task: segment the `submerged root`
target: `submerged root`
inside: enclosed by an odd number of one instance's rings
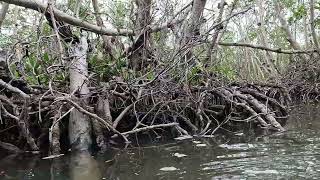
[[[24,129],[22,135],[27,141],[31,150],[38,150],[41,144],[36,145],[32,135],[40,139],[35,127],[31,130],[29,125],[20,123],[25,121],[29,122],[26,118],[30,116],[34,117],[29,123],[43,124],[49,121],[46,119],[53,119],[48,128],[48,134],[49,150],[50,154],[59,154],[62,146],[60,136],[67,134],[62,132],[59,126],[63,126],[68,124],[67,120],[72,110],[77,110],[91,119],[91,123],[96,143],[99,149],[106,150],[110,139],[118,138],[120,142],[129,143],[129,139],[135,138],[135,135],[148,131],[159,137],[165,132],[170,132],[178,136],[187,136],[191,135],[204,136],[210,136],[217,132],[220,128],[234,124],[243,123],[249,123],[258,127],[270,129],[278,131],[284,131],[283,125],[284,121],[287,116],[287,110],[285,103],[286,95],[277,90],[270,94],[270,91],[273,87],[253,85],[235,85],[227,87],[216,87],[212,86],[196,87],[182,87],[176,84],[168,84],[138,85],[132,85],[116,82],[107,87],[92,89],[93,93],[91,99],[86,107],[77,103],[72,99],[76,94],[69,96],[67,93],[55,91],[56,97],[49,93],[47,89],[39,90],[37,94],[28,94],[32,103],[28,104],[18,99],[14,99],[15,96],[9,98],[4,95],[0,98],[2,106],[1,116],[6,123],[10,119],[16,120],[18,127]],[[0,141],[7,141],[4,137]],[[16,89],[14,93],[20,93]],[[35,114],[41,115],[37,118]],[[11,141],[10,144],[17,144]],[[7,128],[7,124],[2,127]]]

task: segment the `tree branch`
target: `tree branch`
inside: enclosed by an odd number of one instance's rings
[[[313,53],[317,51],[316,49],[308,50],[283,50],[280,48],[271,48],[259,45],[255,45],[246,43],[233,43],[219,42],[218,44],[222,46],[229,46],[242,47],[246,47],[256,49],[267,51],[276,52],[274,53],[291,54],[306,54]]]
[[[84,21],[84,20],[76,18],[65,13],[55,8],[53,8],[53,12],[56,18],[56,20],[65,22],[71,25],[83,28],[87,30],[98,34],[112,36],[127,36],[131,35],[131,36],[136,34],[137,33],[132,30],[126,29],[118,29],[113,27],[107,28],[98,26]],[[10,4],[12,4],[30,9],[43,13],[47,12],[47,5],[42,3],[38,0],[0,0],[0,2],[4,2]],[[174,24],[179,23],[183,20],[180,19],[179,20],[167,22],[158,26],[151,27],[151,31],[149,32],[156,32],[166,28],[170,27]]]
[[[1,79],[0,80],[0,86],[2,86],[7,89],[13,92],[17,93],[23,97],[24,99],[28,99],[31,97],[19,89],[5,82]]]

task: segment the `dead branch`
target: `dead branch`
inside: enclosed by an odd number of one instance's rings
[[[222,46],[223,46],[246,47],[250,48],[263,50],[265,51],[269,51],[277,53],[288,54],[308,54],[313,53],[318,51],[316,49],[308,50],[284,50],[280,48],[273,48],[265,47],[260,45],[256,45],[245,43],[233,43],[219,42],[218,44]]]

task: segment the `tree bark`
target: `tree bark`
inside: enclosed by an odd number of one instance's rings
[[[4,3],[3,2],[2,7],[0,11],[0,29],[1,29],[3,22],[6,16],[7,12],[9,8],[9,4],[8,3]]]
[[[112,118],[110,108],[108,92],[106,94],[100,97],[99,98],[97,103],[96,112],[97,110],[96,114],[104,119],[105,119],[108,124],[112,124]],[[101,151],[103,151],[107,150],[107,142],[104,136],[103,130],[104,132],[105,128],[97,119],[92,119],[92,121],[94,133],[96,137],[96,142]],[[106,92],[107,92],[105,89],[103,90]]]
[[[220,26],[221,27],[216,28],[215,33],[214,31],[213,37],[208,49],[206,57],[206,62],[204,63],[208,63],[210,62],[209,66],[213,64],[211,61],[212,61],[212,54],[213,48],[214,50],[217,45],[217,43],[218,37],[220,32],[223,27],[222,23]],[[218,17],[216,21],[216,22],[220,22],[222,21],[222,17],[224,13],[224,11],[225,7],[224,9],[225,0],[221,0],[220,3],[220,9]]]
[[[192,39],[199,35],[200,35],[200,27],[203,21],[203,14],[204,8],[206,4],[206,0],[194,0],[193,3],[191,15],[190,20],[186,28],[186,31],[183,38],[183,43],[184,45],[189,43]]]
[[[87,33],[82,32],[79,44],[75,44],[73,48],[73,56],[75,57],[71,62],[69,71],[70,73],[70,93],[76,92],[78,95],[78,101],[86,106],[87,102],[87,95],[89,94],[88,83],[87,55],[88,45],[87,40],[85,34]],[[69,122],[69,136],[70,144],[72,145],[72,149],[80,151],[89,149],[92,143],[91,140],[91,127],[90,122],[87,116],[75,109],[71,111]]]
[[[152,44],[150,36],[150,30],[148,27],[151,23],[151,6],[152,0],[135,0],[135,3],[137,7],[136,17],[135,24],[135,28],[139,32],[140,32],[139,36],[137,37],[131,50],[131,55],[129,56],[130,62],[129,61],[129,66],[136,71],[140,71],[144,69],[150,64],[152,63]]]
[[[206,0],[194,0],[193,3],[191,12],[191,16],[189,20],[184,28],[184,33],[180,44],[182,48],[183,47],[187,49],[187,51],[185,57],[185,58],[188,62],[189,59],[191,59],[193,52],[193,45],[197,38],[198,37],[200,36],[200,28],[203,21],[203,14],[204,8],[206,4]]]
[[[112,46],[112,42],[111,44],[112,39],[108,36],[106,35],[102,35],[103,45],[103,47],[105,51],[105,53],[107,53],[111,59],[114,59],[115,55],[115,50]],[[98,2],[97,0],[92,0],[92,3],[96,20],[98,26],[105,28],[103,21],[100,15],[100,12]],[[115,39],[114,40],[115,42]]]
[[[61,115],[61,110],[54,115],[54,116],[51,128],[49,130],[49,142],[50,144],[49,155],[56,155],[60,154],[61,149],[60,146],[60,131],[59,122],[58,120]]]

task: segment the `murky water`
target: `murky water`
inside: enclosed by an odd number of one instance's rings
[[[231,137],[227,136],[222,136],[215,139],[196,139],[180,141],[174,141],[168,144],[163,144],[155,146],[150,146],[142,148],[133,148],[125,150],[109,152],[105,154],[100,154],[93,157],[88,154],[75,154],[71,156],[66,155],[62,157],[52,160],[43,160],[39,157],[32,156],[28,157],[9,156],[0,160],[0,179],[35,179],[39,180],[50,179],[54,180],[67,179],[79,180],[84,179],[92,180],[99,179],[126,180],[132,180],[136,179],[147,180],[157,179],[161,180],[178,179],[188,179],[192,180],[203,179],[320,179],[320,106],[309,105],[294,108],[288,121],[286,128],[289,131],[268,135],[248,136],[240,132]]]

